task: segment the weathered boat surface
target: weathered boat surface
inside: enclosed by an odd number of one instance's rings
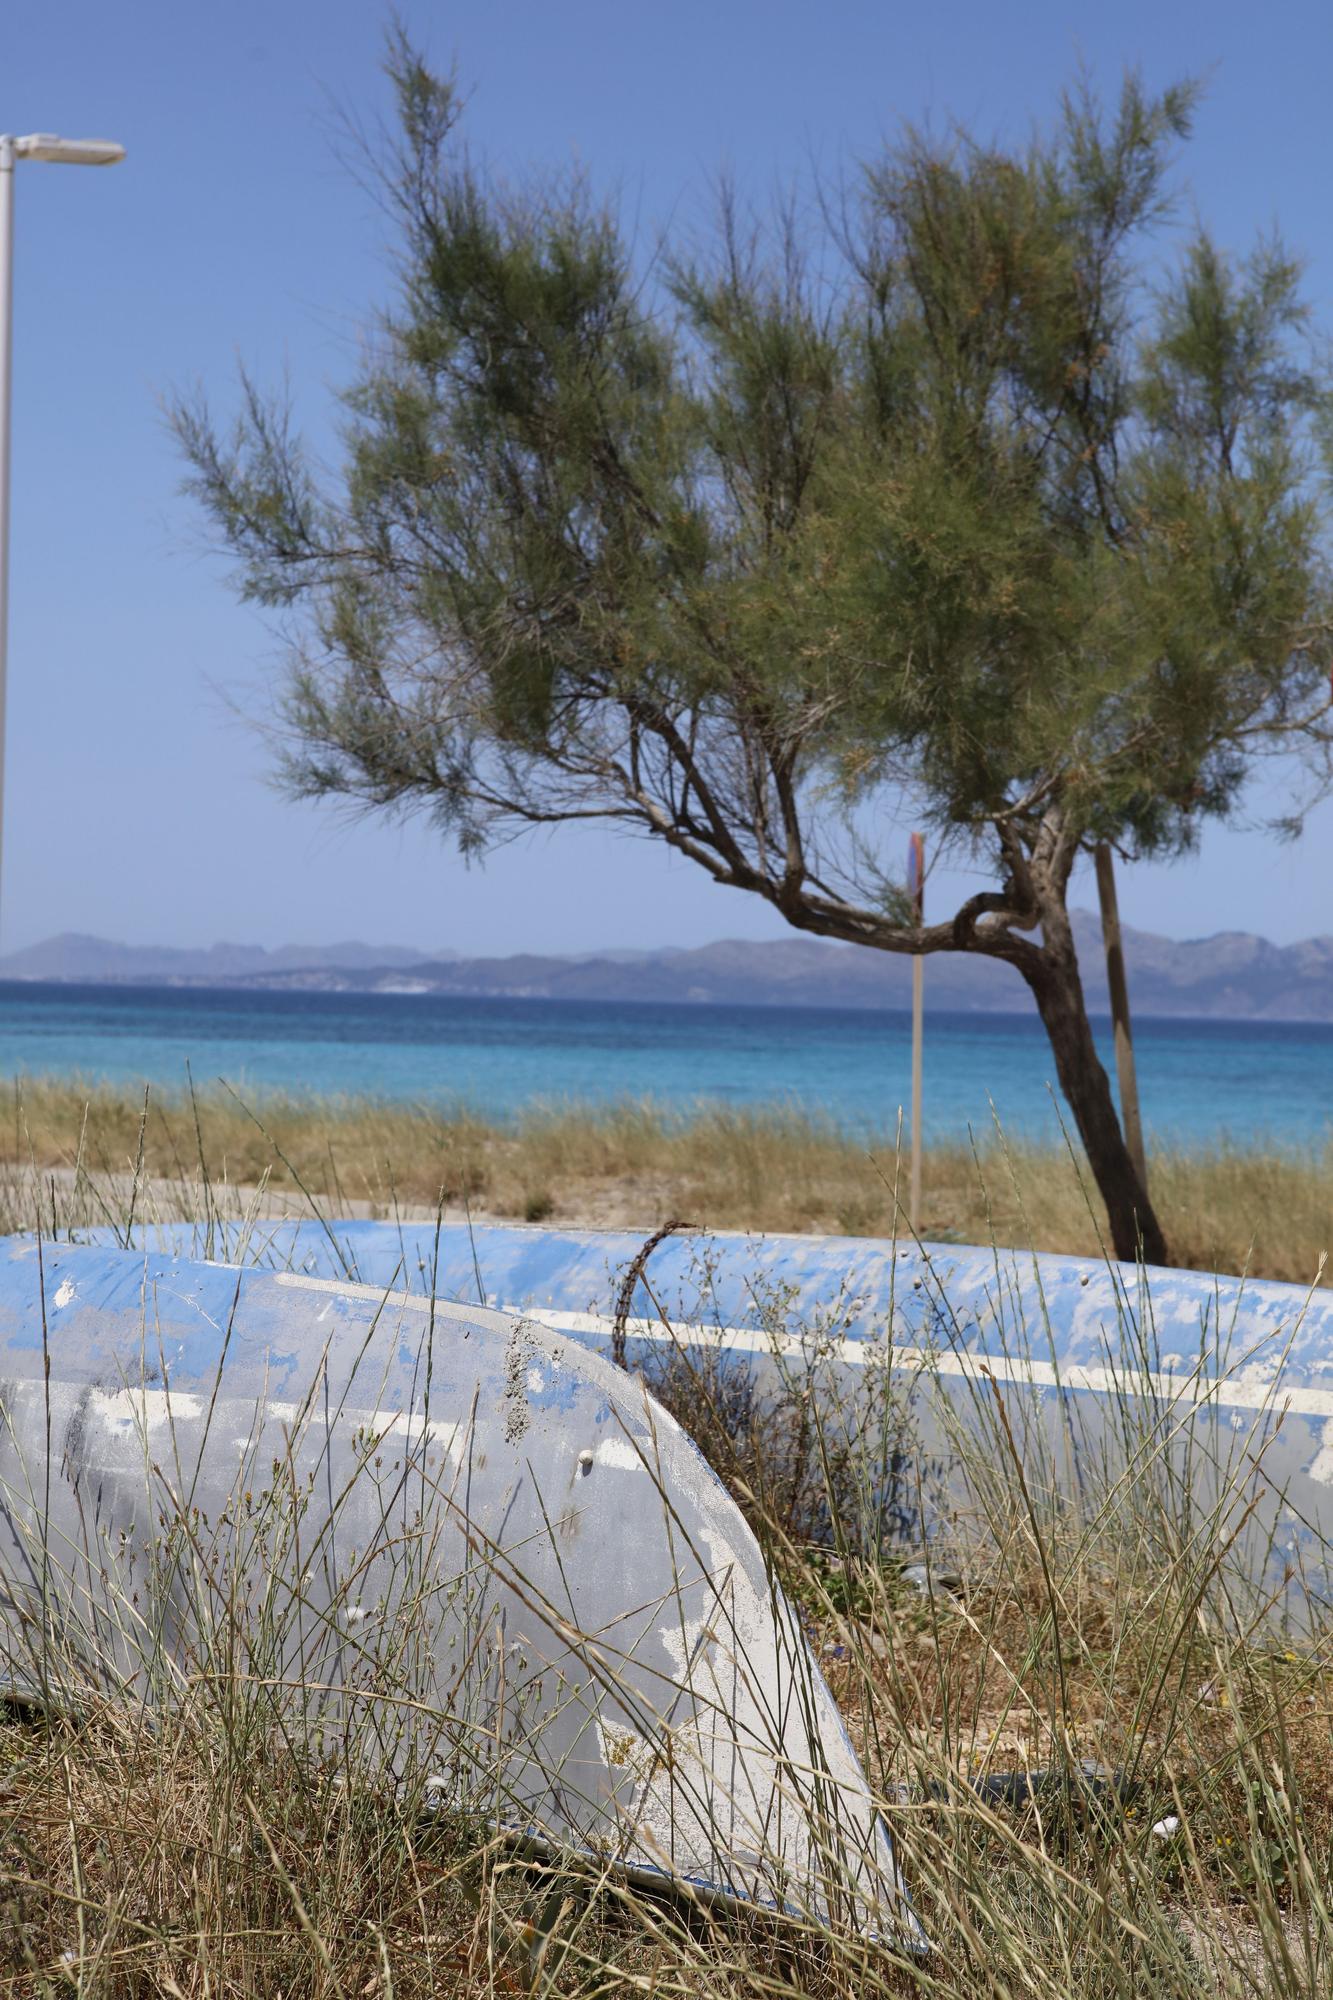
[[[392,1773],[434,1763],[443,1797],[485,1810],[508,1831],[639,1873],[874,1931],[916,1935],[885,1829],[831,1696],[741,1514],[678,1425],[635,1380],[559,1332],[479,1306],[442,1303],[379,1282],[204,1263],[170,1253],[9,1240],[0,1251],[0,1583],[5,1679],[12,1688],[75,1700],[91,1685],[142,1690],[216,1669],[221,1654],[272,1689],[294,1691],[308,1725],[337,1732]]]
[[[1166,1371],[1203,1365],[1215,1375],[1243,1361],[1250,1384],[1280,1367],[1297,1383],[1333,1385],[1333,1289],[1007,1249],[845,1237],[683,1230],[663,1238],[635,1283],[629,1305],[632,1334],[661,1332],[664,1317],[682,1326],[723,1327],[746,1337],[738,1345],[762,1351],[773,1329],[816,1325],[846,1341],[930,1339],[1002,1356],[1022,1328],[1041,1332],[1056,1357],[1071,1364],[1103,1353],[1107,1331],[1132,1321]],[[153,1225],[138,1232],[144,1246],[243,1264],[254,1263],[487,1303],[499,1308],[547,1314],[565,1330],[596,1341],[609,1335],[622,1281],[644,1246],[644,1231],[304,1219],[299,1221]],[[100,1230],[91,1237],[109,1243],[114,1232]]]
[[[702,1344],[762,1368],[820,1350],[853,1375],[890,1364],[905,1378],[917,1369],[960,1402],[991,1382],[1029,1388],[1092,1433],[1125,1397],[1162,1412],[1163,1434],[1200,1440],[1218,1482],[1246,1480],[1245,1464],[1259,1465],[1244,1504],[1256,1503],[1247,1541],[1269,1575],[1297,1558],[1301,1584],[1322,1597],[1329,1589],[1325,1545],[1333,1542],[1333,1290],[1004,1249],[838,1237],[682,1232],[663,1239],[630,1286],[624,1330],[630,1361],[661,1351],[664,1343]],[[336,1274],[519,1310],[599,1350],[608,1348],[624,1284],[645,1244],[640,1232],[308,1220],[211,1228],[209,1254]],[[203,1229],[184,1225],[148,1234],[166,1247],[204,1248]]]

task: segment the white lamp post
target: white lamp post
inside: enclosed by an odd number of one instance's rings
[[[10,416],[12,369],[12,286],[14,215],[14,168],[22,159],[83,165],[112,165],[125,157],[122,145],[104,140],[67,140],[53,134],[34,134],[23,137],[0,135],[0,844],[2,848],[5,711],[7,659],[10,471]]]

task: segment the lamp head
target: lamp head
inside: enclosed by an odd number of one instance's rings
[[[17,138],[13,144],[17,157],[52,162],[103,166],[117,163],[125,157],[125,148],[118,143],[99,139],[65,139],[55,134],[39,133]]]

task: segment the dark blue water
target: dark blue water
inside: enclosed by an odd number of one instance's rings
[[[188,1061],[200,1088],[224,1078],[241,1092],[348,1094],[472,1106],[494,1117],[539,1101],[652,1098],[664,1104],[789,1102],[853,1129],[892,1128],[910,1087],[910,1018],[903,1012],[464,999],[429,995],[363,995],[89,987],[0,983],[0,1075],[58,1075],[180,1090]],[[1333,1026],[1144,1021],[1137,1028],[1141,1096],[1147,1125],[1159,1138],[1323,1141],[1333,1115]],[[954,1137],[989,1125],[993,1112],[1011,1132],[1053,1136],[1053,1063],[1036,1015],[999,1015],[928,1013],[925,1048],[925,1124],[929,1136]]]

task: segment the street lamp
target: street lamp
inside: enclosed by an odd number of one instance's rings
[[[67,140],[57,135],[41,133],[18,137],[0,134],[0,840],[2,844],[6,673],[7,667],[10,464],[10,418],[12,367],[12,282],[14,219],[14,169],[17,161],[25,159],[47,162],[102,166],[114,164],[124,158],[124,147],[114,142],[93,139]]]

